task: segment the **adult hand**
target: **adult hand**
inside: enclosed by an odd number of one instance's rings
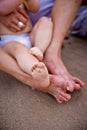
[[[10,14],[6,16],[0,16],[0,22],[10,30],[13,32],[17,32],[20,31],[26,27],[26,23],[27,23],[29,17],[28,16],[26,12],[23,8],[18,7],[16,10],[15,10]],[[18,22],[22,22],[24,24],[22,28],[18,27]]]

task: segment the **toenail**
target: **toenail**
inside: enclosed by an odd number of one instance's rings
[[[67,87],[67,90],[70,91],[69,87]]]

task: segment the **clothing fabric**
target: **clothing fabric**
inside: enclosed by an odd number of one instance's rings
[[[73,35],[85,37],[87,36],[87,6],[81,6],[81,7],[77,16],[75,20],[72,25],[71,30],[71,34]]]
[[[27,46],[27,47],[31,48],[31,43],[29,35],[29,33],[25,33],[23,34],[16,34],[8,35],[4,35],[0,36],[0,47],[2,47],[9,42],[13,41],[18,42],[22,44]]]

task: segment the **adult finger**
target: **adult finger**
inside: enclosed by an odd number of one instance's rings
[[[11,22],[12,23],[16,25],[18,24],[19,20],[18,19],[14,17]]]
[[[10,26],[10,31],[11,31],[15,33],[17,32],[16,29],[15,29],[11,27]]]
[[[9,27],[13,30],[14,30],[17,32],[22,30],[17,26],[15,24],[11,23],[11,27]],[[12,29],[12,28],[13,28],[14,29]]]
[[[28,19],[29,17],[25,9],[20,7],[20,5],[18,9],[17,9],[19,13],[21,13],[24,17]]]
[[[24,28],[25,28],[26,25],[24,24],[23,23],[22,27],[19,27],[18,23],[21,22],[17,19],[15,19],[11,22],[18,28],[20,28],[20,30]]]
[[[17,12],[17,14],[15,14],[17,19],[23,23],[26,24],[28,20],[27,18],[26,18],[21,14]]]

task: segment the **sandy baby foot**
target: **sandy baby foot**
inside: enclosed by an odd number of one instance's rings
[[[49,84],[49,76],[48,71],[44,63],[40,62],[39,63],[34,65],[31,70],[31,73],[32,77],[40,82],[42,82],[43,87],[46,86],[50,85]]]
[[[32,47],[30,50],[30,54],[34,55],[37,59],[38,58],[39,61],[42,61],[43,59],[43,54],[40,50],[40,49],[36,47]]]

